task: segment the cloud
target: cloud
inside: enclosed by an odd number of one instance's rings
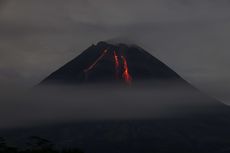
[[[158,82],[151,86],[146,87],[145,83],[140,86],[132,86],[124,88],[123,86],[88,86],[70,87],[72,86],[49,86],[37,87],[30,91],[19,88],[17,90],[8,92],[0,95],[1,104],[0,111],[0,128],[19,127],[58,123],[69,122],[73,122],[85,120],[98,120],[139,119],[150,119],[175,118],[189,116],[191,115],[215,113],[222,112],[226,110],[225,106],[217,101],[204,95],[204,94],[189,87],[184,84],[183,85],[175,83],[165,82]]]

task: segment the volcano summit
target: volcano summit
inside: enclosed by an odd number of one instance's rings
[[[168,80],[179,81],[183,80],[179,75],[163,63],[157,59],[141,48],[135,45],[117,44],[115,45],[104,42],[100,42],[96,45],[93,45],[84,51],[77,57],[63,66],[61,68],[54,72],[41,82],[41,84],[60,83],[68,84],[69,83],[73,83],[80,84],[85,83],[110,82],[122,82],[128,84],[144,80]]]

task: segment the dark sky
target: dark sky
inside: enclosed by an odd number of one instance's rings
[[[230,73],[229,69],[230,61],[230,0],[224,0],[134,0],[0,0],[0,84],[2,88],[6,86],[14,88],[18,86],[30,87],[36,84],[50,73],[77,55],[93,43],[103,40],[117,41],[128,43],[135,43],[145,49],[168,65],[187,80],[209,94],[225,102],[230,104]]]

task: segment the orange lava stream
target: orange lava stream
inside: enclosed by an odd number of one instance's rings
[[[121,57],[123,61],[123,65],[124,71],[122,75],[124,79],[127,84],[131,84],[132,80],[132,78],[130,74],[129,75],[129,70],[126,58],[123,56],[121,56]]]
[[[118,57],[116,53],[116,51],[114,51],[114,58],[115,64],[116,76],[117,80],[119,77],[119,62]]]
[[[104,57],[107,52],[107,49],[105,49],[101,55],[97,58],[95,62],[88,67],[88,68],[84,70],[84,72],[88,72],[89,71],[93,68],[94,68],[95,65]]]

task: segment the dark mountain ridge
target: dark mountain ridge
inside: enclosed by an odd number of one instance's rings
[[[66,84],[71,83],[77,83],[77,84],[97,82],[124,82],[128,83],[141,81],[146,80],[169,80],[178,81],[183,79],[179,75],[163,63],[141,48],[136,45],[116,44],[111,44],[104,42],[100,42],[96,45],[92,45],[84,51],[77,57],[72,60],[50,75],[41,82],[41,84],[58,83],[62,83]]]

